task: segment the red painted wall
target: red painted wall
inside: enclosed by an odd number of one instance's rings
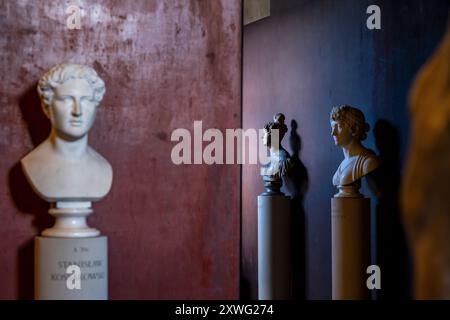
[[[109,237],[110,281],[110,299],[221,299],[238,298],[239,282],[239,166],[173,165],[169,156],[175,143],[170,141],[172,131],[177,128],[193,129],[193,120],[203,120],[203,128],[235,128],[241,126],[240,104],[241,4],[239,0],[223,0],[115,1],[111,0],[79,1],[84,12],[81,19],[81,30],[68,30],[66,26],[65,2],[29,1],[1,1],[0,6],[1,97],[0,123],[0,299],[33,298],[33,237],[53,223],[47,212],[48,205],[34,194],[25,180],[18,163],[21,158],[46,138],[50,127],[41,110],[35,88],[39,77],[54,64],[67,61],[89,64],[94,67],[105,81],[107,90],[89,139],[91,145],[111,162],[114,170],[113,189],[103,201],[94,204],[95,212],[88,222]]]

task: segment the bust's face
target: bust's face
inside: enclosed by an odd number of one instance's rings
[[[51,105],[48,108],[48,115],[52,124],[53,129],[55,129],[58,136],[67,140],[76,140],[81,138],[87,134],[91,127],[95,118],[97,103],[94,98],[94,92],[87,81],[83,79],[70,79],[55,89]]]
[[[331,135],[333,136],[334,140],[336,146],[345,146],[349,144],[353,139],[351,129],[348,125],[341,121],[332,121],[330,122],[331,128]]]

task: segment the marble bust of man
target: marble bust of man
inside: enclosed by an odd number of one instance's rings
[[[265,165],[261,167],[260,173],[263,178],[264,184],[266,188],[266,192],[262,195],[270,195],[281,194],[280,189],[282,185],[282,179],[289,171],[294,166],[289,153],[282,147],[281,142],[287,131],[287,127],[285,124],[285,117],[283,114],[279,113],[274,116],[273,121],[268,123],[264,126],[263,144],[269,149],[269,162]]]
[[[366,123],[364,115],[359,109],[347,105],[343,105],[338,107],[333,108],[330,114],[331,136],[332,134],[336,146],[340,146],[343,150],[344,158],[333,177],[333,183],[340,191],[333,197],[345,197],[358,198],[363,196],[359,193],[360,183],[360,179],[379,167],[379,161],[373,151],[364,147],[361,143],[366,137],[370,127],[368,123]]]
[[[51,122],[51,131],[49,137],[20,161],[27,179],[36,193],[47,202],[71,202],[75,201],[84,202],[97,201],[104,197],[109,191],[112,183],[112,168],[108,161],[88,145],[88,133],[94,122],[97,108],[102,99],[105,92],[105,85],[103,81],[92,68],[84,65],[74,64],[58,64],[50,69],[40,80],[37,88],[41,101],[42,109]]]

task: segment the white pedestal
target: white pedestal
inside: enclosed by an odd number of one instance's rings
[[[35,299],[40,300],[104,300],[108,299],[108,270],[107,247],[107,237],[103,236],[88,238],[62,238],[40,237],[35,237]],[[80,289],[75,288],[71,289],[67,284],[68,277],[73,278],[73,272],[66,274],[67,268],[71,265],[75,265],[79,266],[81,271],[80,281]]]
[[[93,213],[93,209],[91,207],[91,202],[58,202],[49,209],[49,214],[55,217],[55,223],[53,227],[46,229],[42,232],[42,236],[49,237],[74,238],[95,237],[100,236],[100,231],[94,228],[90,228],[87,223],[86,218]]]
[[[291,240],[291,215],[290,198],[282,195],[268,196],[258,196],[258,299],[263,300],[292,299],[292,263]]]
[[[370,276],[366,274],[366,270],[370,263],[370,199],[366,198],[331,198],[331,204],[332,212],[331,216],[332,232],[332,300],[353,299],[370,299],[370,292],[366,285],[366,280]]]

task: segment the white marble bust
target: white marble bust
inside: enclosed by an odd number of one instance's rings
[[[92,68],[84,65],[74,64],[59,64],[50,69],[40,80],[38,84],[38,90],[43,110],[51,122],[51,132],[48,138],[21,160],[21,165],[26,176],[33,189],[40,197],[49,202],[85,202],[97,201],[104,197],[109,192],[112,182],[112,168],[108,161],[88,145],[88,133],[94,122],[97,108],[102,99],[105,92],[105,86],[103,81]]]
[[[360,183],[360,179],[374,170],[379,166],[379,161],[373,151],[364,147],[361,142],[366,138],[366,134],[369,130],[370,126],[366,123],[364,115],[360,110],[347,105],[343,105],[332,109],[330,116],[331,134],[333,136],[336,146],[340,146],[343,150],[344,158],[333,177],[333,184],[340,190],[334,197],[345,197],[358,198],[363,196],[359,193]]]

